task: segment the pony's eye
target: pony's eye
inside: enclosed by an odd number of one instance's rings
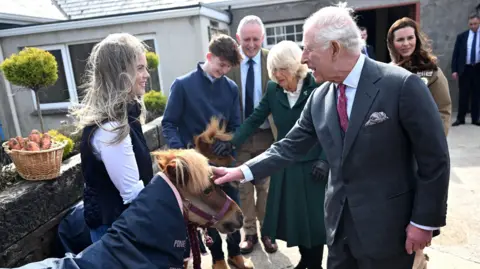
[[[205,195],[209,195],[213,190],[213,186],[209,186],[211,187],[206,188],[203,192]]]

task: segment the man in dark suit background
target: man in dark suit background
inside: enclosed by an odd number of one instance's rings
[[[480,126],[479,116],[480,110],[479,106],[480,104],[480,44],[479,27],[480,19],[478,14],[476,13],[469,16],[469,30],[466,31],[458,35],[456,40],[451,62],[452,76],[453,80],[458,80],[459,84],[459,104],[457,117],[456,121],[451,125],[454,126],[465,124],[465,117],[470,106],[472,124]]]
[[[361,26],[360,28],[359,26],[361,33],[361,37],[365,42],[365,47],[362,48],[362,53],[366,55],[368,57],[374,60],[376,60],[376,58],[373,46],[369,45],[368,45],[367,41],[368,37],[368,31],[366,27]]]
[[[364,44],[357,26],[351,15],[354,11],[341,4],[339,6],[322,8],[306,21],[304,27],[304,51],[303,60],[313,72],[317,82],[327,81],[311,95],[298,122],[283,140],[275,143],[265,152],[239,167],[233,168],[213,168],[217,184],[243,179],[243,181],[258,180],[286,166],[303,155],[316,143],[320,143],[325,151],[331,170],[325,197],[325,225],[329,250],[328,269],[412,269],[414,252],[430,244],[433,232],[446,224],[446,209],[450,166],[449,152],[438,109],[427,87],[418,76],[396,66],[372,61],[360,52]]]

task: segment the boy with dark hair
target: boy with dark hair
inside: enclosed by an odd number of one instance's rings
[[[227,35],[218,35],[211,40],[209,47],[209,51],[206,55],[206,61],[198,63],[196,69],[176,79],[171,86],[170,93],[162,121],[163,134],[170,148],[188,148],[193,147],[193,137],[203,132],[211,119],[214,116],[227,121],[227,132],[234,132],[240,124],[240,114],[238,88],[236,84],[230,79],[224,76],[233,66],[237,66],[240,62],[242,58],[235,40]]]
[[[240,112],[238,87],[235,82],[225,76],[233,66],[238,66],[242,60],[238,45],[234,39],[226,35],[214,36],[209,45],[209,50],[206,56],[206,61],[198,63],[196,69],[176,79],[172,84],[162,122],[162,131],[169,148],[194,148],[193,138],[205,130],[212,117],[216,117],[221,120],[225,120],[227,124],[226,131],[234,133],[240,124]],[[229,262],[240,268],[254,268],[250,264],[246,264],[240,252],[240,232],[238,231],[227,236]],[[225,262],[224,254],[222,250],[222,240],[218,232],[214,229],[209,229],[209,233],[214,242],[209,248],[211,252],[214,264],[213,268],[228,268]],[[212,145],[216,154],[232,153],[232,148],[224,149],[230,145],[218,140]],[[221,187],[235,202],[239,203],[238,190],[227,184]],[[186,251],[189,256],[190,248],[187,243]]]

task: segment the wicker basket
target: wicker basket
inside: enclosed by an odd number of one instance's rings
[[[67,143],[66,141],[52,141],[52,145],[50,149],[37,151],[14,150],[10,150],[8,146],[8,140],[2,144],[5,151],[10,157],[16,168],[16,169],[20,176],[27,180],[48,180],[56,178],[60,175],[60,170],[62,162],[63,151]]]

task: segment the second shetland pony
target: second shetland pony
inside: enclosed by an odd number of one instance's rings
[[[215,117],[212,117],[209,124],[205,130],[201,134],[194,137],[195,149],[201,153],[208,158],[210,163],[214,165],[219,166],[227,167],[232,165],[235,160],[233,156],[218,156],[213,153],[213,145],[216,140],[225,141],[230,141],[233,136],[231,133],[226,132],[226,122],[222,121]]]

